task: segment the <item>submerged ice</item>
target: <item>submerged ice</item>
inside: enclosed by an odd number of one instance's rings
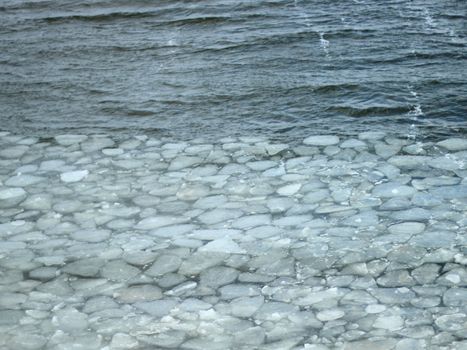
[[[467,345],[467,272],[466,267],[467,141],[459,138],[417,143],[383,134],[369,132],[347,139],[331,135],[310,136],[298,145],[274,144],[262,138],[228,138],[211,145],[197,139],[190,142],[167,141],[141,136],[117,141],[108,136],[60,135],[43,141],[0,132],[0,349],[353,349],[464,349]]]

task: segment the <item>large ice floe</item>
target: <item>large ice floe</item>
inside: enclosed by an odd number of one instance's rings
[[[365,132],[353,138],[322,135],[309,137],[299,144],[277,144],[262,138],[226,138],[212,144],[198,140],[180,142],[140,136],[117,140],[109,136],[62,135],[46,139],[0,133],[0,349],[108,349],[186,349],[190,350],[231,349],[341,349],[370,350],[467,349],[467,179],[467,141],[456,137],[436,142],[417,142],[379,133]]]

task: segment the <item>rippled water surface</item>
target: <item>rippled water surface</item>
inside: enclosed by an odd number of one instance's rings
[[[400,1],[252,0],[169,1],[89,0],[42,1],[4,0],[0,3],[0,128],[19,133],[53,134],[60,132],[156,133],[166,136],[215,138],[228,135],[265,135],[272,138],[301,138],[305,135],[323,133],[352,134],[365,130],[382,130],[419,137],[465,134],[467,121],[466,46],[466,2],[458,0],[435,1],[431,0]]]

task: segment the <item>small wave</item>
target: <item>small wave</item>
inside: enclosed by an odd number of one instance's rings
[[[325,53],[326,56],[329,56],[329,48],[330,42],[328,40],[324,39],[324,33],[320,33],[320,45]]]
[[[201,17],[198,17],[178,19],[164,21],[164,25],[184,26],[187,25],[198,25],[203,24],[201,25],[217,24],[229,21],[236,20],[234,19],[233,19],[229,16],[205,16]]]
[[[155,115],[155,112],[150,110],[131,109],[115,107],[105,107],[100,109],[101,112],[112,115],[118,115],[135,116],[140,117],[151,116]]]
[[[324,48],[330,47],[329,46],[329,41],[325,39],[324,38],[324,33],[320,33],[320,45]]]
[[[412,108],[408,113],[408,115],[414,118],[413,120],[417,120],[417,117],[425,114],[423,112],[420,104],[417,104],[412,107]]]
[[[248,49],[252,47],[262,47],[286,45],[289,46],[295,43],[299,43],[306,39],[310,38],[316,34],[310,31],[299,31],[299,32],[279,34],[275,34],[271,35],[252,38],[246,38],[242,41],[220,41],[214,44],[216,46],[200,47],[193,47],[193,51],[190,53],[213,52],[235,50],[241,50]]]
[[[346,28],[342,29],[338,29],[332,30],[325,33],[326,37],[329,39],[368,39],[380,35],[380,33],[378,30],[365,28]],[[320,33],[320,37],[321,39],[321,34],[324,35],[324,33]]]
[[[82,13],[74,14],[73,13],[40,18],[36,19],[48,23],[61,23],[71,21],[96,22],[108,22],[129,19],[143,19],[150,18],[154,20],[152,24],[162,26],[173,26],[178,27],[187,26],[210,25],[218,25],[224,23],[233,23],[254,20],[261,18],[269,18],[269,16],[252,14],[246,16],[234,17],[226,15],[218,16],[207,15],[205,16],[197,16],[181,18],[172,18],[174,17],[170,10],[161,11],[159,10],[150,9],[145,11],[117,11],[105,13],[89,14]]]
[[[33,10],[46,8],[55,6],[55,3],[53,1],[45,0],[43,1],[29,1],[21,3],[5,4],[4,3],[1,7],[0,5],[0,11],[13,10],[29,10],[29,9]]]
[[[404,106],[389,107],[387,106],[375,106],[363,108],[359,108],[348,106],[333,106],[326,109],[330,111],[347,115],[348,116],[355,117],[378,116],[384,116],[402,114],[406,114],[411,110],[410,107]]]
[[[128,19],[153,17],[155,14],[155,12],[110,12],[112,13],[107,13],[91,15],[78,14],[62,15],[39,18],[39,20],[44,21],[48,23],[60,23],[70,21],[75,21],[98,22],[111,21],[124,19]]]
[[[425,22],[429,27],[433,27],[437,24],[434,21],[433,17],[432,17],[427,9],[424,10],[424,16]]]
[[[456,59],[463,60],[467,58],[467,54],[462,52],[445,51],[441,52],[421,52],[413,51],[407,56],[408,58],[413,57],[420,59],[436,59],[440,58],[442,59],[446,58],[451,59]]]
[[[328,85],[324,85],[313,88],[313,91],[317,93],[323,93],[323,94],[340,91],[354,91],[360,89],[360,85],[356,84],[332,84]]]

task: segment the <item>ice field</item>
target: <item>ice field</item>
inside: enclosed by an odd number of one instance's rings
[[[2,133],[0,142],[0,349],[108,349],[187,349],[191,350],[230,349],[341,349],[370,350],[467,349],[467,139],[451,138],[436,142],[404,139],[378,132],[361,133],[353,139],[327,135],[311,136],[296,144],[278,144],[259,137],[225,138],[210,144],[200,139],[180,142],[141,136],[117,140],[107,136],[62,135],[46,139]]]

